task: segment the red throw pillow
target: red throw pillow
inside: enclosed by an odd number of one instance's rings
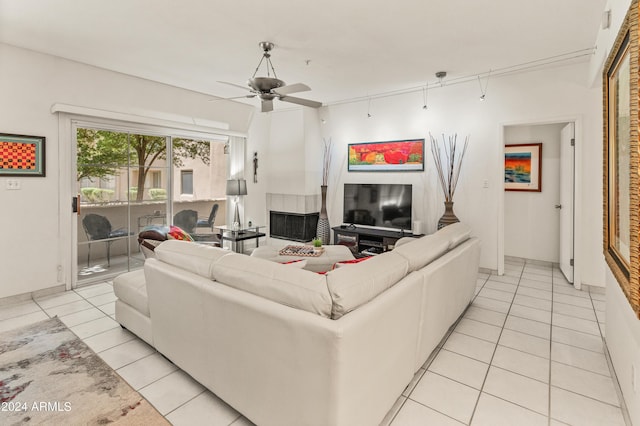
[[[186,232],[180,228],[176,226],[170,226],[170,230],[167,234],[168,239],[173,239],[177,240],[190,241],[190,242],[194,241],[192,237]]]
[[[334,264],[332,269],[335,269],[342,266],[347,265],[360,263],[373,257],[374,256],[366,256],[368,257],[364,257],[350,260],[342,261],[337,262]]]
[[[281,264],[286,265],[293,265],[294,267],[303,268],[307,265],[307,259],[296,259],[298,260],[293,260],[284,262],[280,262]]]

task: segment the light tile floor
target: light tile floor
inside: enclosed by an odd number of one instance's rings
[[[548,264],[509,258],[503,276],[479,273],[474,301],[420,370],[389,412],[382,424],[391,426],[428,425],[621,425],[625,424],[614,384],[604,353],[602,338],[605,318],[603,293],[577,291],[565,280],[560,271]],[[56,315],[126,381],[146,398],[174,425],[198,424],[246,426],[253,424],[131,333],[122,329],[114,319],[114,297],[112,283],[108,281],[56,295],[17,304],[0,306],[0,332],[42,320]]]

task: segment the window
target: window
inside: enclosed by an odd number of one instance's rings
[[[162,182],[162,178],[161,180],[162,175],[160,171],[154,171],[151,173],[152,181],[152,188],[161,188],[163,187]]]
[[[182,170],[181,173],[181,194],[193,194],[193,171],[191,170]]]

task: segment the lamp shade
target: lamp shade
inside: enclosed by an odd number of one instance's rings
[[[243,195],[247,195],[247,188],[245,179],[228,179],[226,186],[226,195],[235,196]]]

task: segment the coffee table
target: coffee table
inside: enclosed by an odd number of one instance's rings
[[[296,260],[306,260],[307,262],[304,269],[315,272],[325,272],[331,270],[334,264],[341,261],[353,260],[354,256],[349,248],[343,245],[323,245],[324,253],[318,257],[279,255],[280,247],[268,246],[264,246],[254,249],[251,255],[260,258],[281,263]]]

